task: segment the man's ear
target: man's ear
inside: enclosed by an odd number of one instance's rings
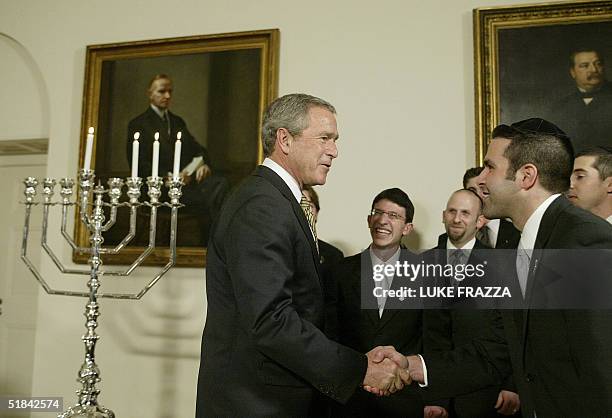
[[[476,224],[477,228],[480,229],[486,224],[486,220],[484,216],[482,214],[478,216]]]
[[[279,128],[276,132],[276,145],[284,154],[288,154],[289,150],[292,140],[292,136],[286,128]]]
[[[406,223],[403,229],[402,234],[404,236],[406,236],[410,234],[414,228],[414,227],[412,223]]]
[[[573,67],[571,68],[570,68],[569,72],[571,77],[575,80],[576,76],[576,73]]]
[[[608,194],[612,194],[612,176],[609,176],[604,180],[604,184],[606,188]]]
[[[534,164],[528,163],[519,168],[516,173],[515,178],[518,183],[519,187],[526,190],[531,189],[535,184],[538,177],[538,169]]]

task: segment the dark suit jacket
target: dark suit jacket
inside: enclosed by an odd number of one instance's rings
[[[369,249],[361,253],[345,258],[333,275],[338,283],[337,303],[338,321],[338,341],[360,352],[365,353],[378,346],[391,345],[399,352],[405,354],[420,353],[422,346],[422,311],[418,309],[403,309],[402,302],[394,298],[387,298],[382,317],[379,317],[376,299],[372,293],[374,286],[372,266]],[[337,414],[343,416],[363,416],[408,417],[423,413],[423,405],[416,386],[411,386],[387,398],[378,398],[363,391],[355,393],[344,408],[339,408]],[[402,260],[418,263],[419,258],[402,248]],[[397,289],[406,284],[403,278],[395,276],[390,289]]]
[[[170,135],[168,135],[168,127],[149,105],[147,110],[129,122],[128,129],[126,147],[128,162],[131,166],[133,136],[135,132],[140,132],[139,147],[139,176],[145,178],[151,175],[152,165],[152,151],[155,131],[160,133],[159,141],[160,145],[159,160],[159,174],[162,178],[173,169],[174,151],[174,144],[177,138],[177,134],[180,130],[182,135],[181,161],[180,168],[182,169],[191,162],[194,157],[202,156],[206,164],[211,165],[207,150],[197,142],[187,128],[185,121],[177,115],[168,111],[170,126]]]
[[[549,119],[562,129],[571,138],[575,153],[588,148],[603,145],[612,145],[610,134],[612,130],[612,86],[611,82],[605,82],[589,104],[585,104],[580,92],[576,89],[551,107],[551,114]]]
[[[516,383],[520,394],[524,416],[533,417],[534,410],[539,418],[556,417],[612,417],[612,315],[611,311],[559,310],[529,310],[505,312],[504,323],[512,357]],[[546,210],[538,231],[527,284],[526,304],[532,304],[544,282],[550,281],[549,272],[545,267],[547,254],[542,250],[553,249],[612,249],[612,226],[604,220],[574,206],[565,197],[559,197]]]
[[[520,240],[521,235],[519,231],[516,229],[512,223],[504,219],[500,219],[500,224],[497,237],[495,248],[502,249],[516,249]]]
[[[502,312],[505,336],[497,336],[492,343],[499,344],[507,343],[510,351],[514,380],[521,398],[523,417],[533,418],[535,410],[539,418],[560,417],[607,417],[612,416],[612,319],[611,311],[559,310],[544,310],[526,309]],[[574,206],[565,197],[559,197],[546,210],[539,228],[528,281],[526,303],[531,303],[531,296],[537,296],[542,283],[549,280],[549,270],[535,267],[545,265],[545,249],[612,249],[612,226],[604,220]],[[496,376],[503,363],[488,346],[473,343],[466,348],[428,362],[429,380],[433,382],[446,380],[445,393],[452,393],[482,381]]]
[[[424,311],[424,357],[427,361],[429,355],[434,355],[469,345],[476,339],[490,340],[503,333],[503,325],[501,315],[497,310],[472,309],[464,306],[447,309],[433,309]],[[430,395],[435,395],[435,390],[430,394],[427,388],[423,391],[428,403],[444,406],[452,417],[465,418],[494,418],[498,416],[494,406],[501,389],[516,390],[511,385],[508,374],[504,385],[498,383],[492,384],[475,391],[456,396],[450,399],[432,399]],[[447,234],[442,234],[439,238],[437,247],[423,255],[426,261],[440,263],[446,263]],[[490,248],[476,240],[467,263],[477,263],[477,251]],[[506,353],[506,362],[509,363],[509,355]]]
[[[206,277],[207,315],[203,337],[196,412],[197,417],[232,417],[247,416],[282,417],[307,416],[316,389],[337,401],[346,401],[364,379],[368,361],[363,354],[328,339],[321,330],[324,326],[324,300],[316,246],[302,210],[288,187],[279,176],[267,167],[260,166],[227,200],[214,226],[208,248]]]
[[[340,249],[320,239],[318,240],[320,259],[320,270],[323,281],[326,310],[325,333],[329,338],[336,340],[338,331],[337,305],[336,282],[333,272],[342,261],[344,259],[344,255]]]

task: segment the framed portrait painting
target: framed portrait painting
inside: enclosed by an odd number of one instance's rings
[[[165,177],[174,170],[173,158],[176,139],[180,136],[182,143],[179,171],[184,183],[177,225],[177,266],[204,267],[207,241],[212,222],[226,195],[263,160],[259,128],[264,110],[277,95],[279,30],[266,30],[96,45],[87,46],[80,152],[80,167],[84,159],[86,135],[89,127],[96,128],[91,167],[102,184],[112,177],[127,178],[137,160],[138,176],[145,180],[152,172],[152,148],[156,136],[159,143],[159,177]],[[141,206],[137,215],[135,236],[120,253],[105,256],[104,262],[108,264],[129,264],[140,255],[149,242],[149,207]],[[170,232],[170,212],[168,207],[160,207],[157,214],[155,249],[143,264],[164,265],[168,260]],[[128,207],[119,207],[115,225],[103,234],[105,246],[112,247],[120,243],[130,230]],[[85,246],[89,235],[76,215],[75,230],[77,245]],[[74,262],[87,262],[87,255],[74,251]],[[134,161],[132,154],[134,137],[139,139],[139,149]],[[146,200],[146,186],[142,186],[142,199]],[[163,192],[161,200],[168,199]]]
[[[491,131],[497,124],[508,124],[534,117],[541,117],[554,123],[570,137],[575,151],[599,145],[612,145],[612,88],[606,77],[606,62],[612,62],[612,1],[586,1],[580,2],[548,3],[537,5],[479,8],[473,11],[475,64],[476,144],[476,163],[482,164]]]

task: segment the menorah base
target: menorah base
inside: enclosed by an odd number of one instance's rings
[[[115,418],[114,412],[110,410],[99,405],[76,405],[71,407],[56,418],[82,417],[89,418]]]

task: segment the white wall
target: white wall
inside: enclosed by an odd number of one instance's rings
[[[86,45],[104,43],[271,28],[281,29],[280,74],[279,94],[301,91],[319,95],[333,103],[339,111],[340,154],[328,178],[328,184],[319,190],[323,207],[318,227],[322,238],[339,244],[350,255],[369,243],[365,220],[373,196],[383,188],[397,186],[407,191],[416,205],[415,227],[419,238],[411,243],[422,249],[432,245],[441,229],[440,213],[450,192],[459,187],[463,171],[474,164],[474,130],[472,8],[501,5],[506,1],[482,0],[425,1],[407,0],[370,2],[315,0],[304,2],[281,0],[184,0],[173,6],[168,1],[70,0],[43,2],[35,0],[1,1],[0,30],[25,46],[44,78],[51,108],[49,124],[50,140],[48,175],[57,177],[76,173]],[[186,353],[183,360],[170,361],[153,354],[143,356],[129,349],[115,328],[139,314],[141,326],[150,315],[152,329],[168,330],[159,311],[173,290],[178,305],[186,304],[182,323],[187,330],[201,329],[203,310],[203,270],[176,270],[145,300],[139,303],[104,301],[98,353],[104,379],[102,402],[121,416],[192,416],[199,336],[172,340]],[[37,395],[60,394],[71,404],[76,372],[82,358],[82,345],[77,337],[83,332],[83,300],[42,295],[39,304],[39,319],[33,392]],[[74,279],[61,279],[47,262],[42,271],[59,283],[75,283]],[[164,412],[159,399],[169,399],[165,408],[177,408],[177,412]],[[64,250],[65,261],[71,259],[68,250]],[[3,126],[8,116],[0,113]],[[164,381],[163,375],[179,381]]]

